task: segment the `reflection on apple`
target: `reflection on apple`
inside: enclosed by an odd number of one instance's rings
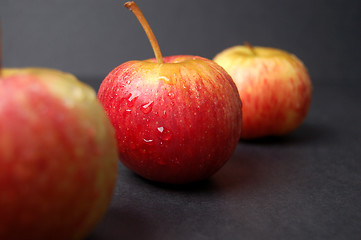
[[[165,183],[182,184],[202,180],[208,178],[224,165],[234,151],[240,136],[241,124],[241,103],[236,86],[229,75],[218,65],[212,61],[201,57],[184,55],[172,56],[163,58],[155,38],[144,17],[134,2],[129,2],[124,5],[132,10],[143,26],[152,45],[156,58],[142,61],[130,61],[122,64],[109,73],[102,83],[98,92],[98,96],[115,128],[120,159],[124,165],[136,173],[147,179]]]

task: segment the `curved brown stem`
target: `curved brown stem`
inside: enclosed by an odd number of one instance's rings
[[[249,47],[249,49],[252,53],[253,55],[257,55],[254,49],[254,48],[249,42],[245,41],[244,44],[248,49]]]
[[[158,63],[163,63],[163,59],[161,51],[157,40],[154,35],[154,34],[149,25],[146,19],[141,11],[134,1],[129,1],[131,2],[127,2],[123,5],[126,7],[131,11],[132,11],[134,15],[135,15],[142,26],[150,42],[154,52],[155,56],[156,59]]]

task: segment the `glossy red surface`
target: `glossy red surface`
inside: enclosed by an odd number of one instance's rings
[[[185,183],[205,179],[217,171],[228,159],[232,153],[238,141],[241,127],[241,104],[236,87],[229,75],[221,68],[213,62],[199,57],[189,56],[175,56],[164,58],[165,65],[151,62],[155,60],[126,62],[113,70],[105,79],[99,89],[98,96],[116,130],[120,158],[124,165],[145,178],[156,181],[172,183]]]

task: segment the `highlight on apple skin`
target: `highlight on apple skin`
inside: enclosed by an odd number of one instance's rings
[[[155,54],[155,59],[140,61],[129,61],[120,65],[110,72],[101,85],[98,92],[98,98],[102,103],[115,129],[118,145],[119,158],[124,165],[139,175],[150,180],[164,183],[179,184],[189,183],[206,179],[220,169],[231,156],[239,140],[241,128],[242,110],[242,104],[236,87],[232,79],[226,71],[213,61],[201,57],[184,55],[172,56],[163,58],[157,41],[153,33],[138,6],[133,2],[128,2],[124,5],[133,12],[143,27],[149,39]]]
[[[30,68],[26,69],[2,69],[0,80],[0,225],[0,239],[84,239],[103,216],[111,200],[116,178],[118,162],[114,132],[111,124],[107,118],[101,105],[97,100],[94,90],[77,80],[73,75],[50,69]]]
[[[243,115],[241,139],[251,139],[269,136],[278,136],[288,134],[300,126],[306,117],[310,106],[312,95],[312,85],[310,77],[304,64],[294,55],[282,50],[264,47],[254,47],[247,44],[244,46],[235,46],[224,50],[215,56],[213,60],[223,67],[232,77],[238,89],[240,97],[243,103]]]
[[[239,140],[241,127],[241,102],[236,87],[228,74],[214,62],[200,57],[190,56],[172,56],[163,58],[164,63],[156,63],[154,59],[146,61],[129,61],[115,68],[104,80],[98,92],[98,98],[103,104],[109,118],[115,127],[120,158],[123,164],[136,173],[150,180],[166,183],[182,184],[202,180],[208,178],[224,165],[233,152]]]

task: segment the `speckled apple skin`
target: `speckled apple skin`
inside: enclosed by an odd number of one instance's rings
[[[102,103],[116,131],[120,160],[125,166],[147,179],[164,183],[181,184],[193,182],[205,179],[209,177],[222,167],[232,154],[239,140],[241,128],[242,104],[236,87],[230,76],[218,65],[212,61],[200,57],[190,56],[173,56],[164,58],[164,64],[156,63],[154,59],[145,61],[129,61],[117,67],[105,78],[100,87],[98,97]]]
[[[284,51],[272,48],[258,47],[254,47],[252,52],[249,47],[243,46],[236,46],[225,50],[217,55],[214,60],[226,70],[232,77],[238,89],[240,97],[243,103],[242,139],[251,139],[269,136],[285,135],[296,129],[304,120],[308,112],[311,101],[312,93],[312,83],[306,68],[302,62],[295,56]]]
[[[102,108],[101,104],[97,101],[95,91],[79,81],[72,75],[49,69],[3,69],[3,78],[0,78],[0,233],[0,239],[8,240],[17,239],[62,239],[83,239],[93,228],[103,216],[110,202],[116,178],[118,161],[114,131]]]

